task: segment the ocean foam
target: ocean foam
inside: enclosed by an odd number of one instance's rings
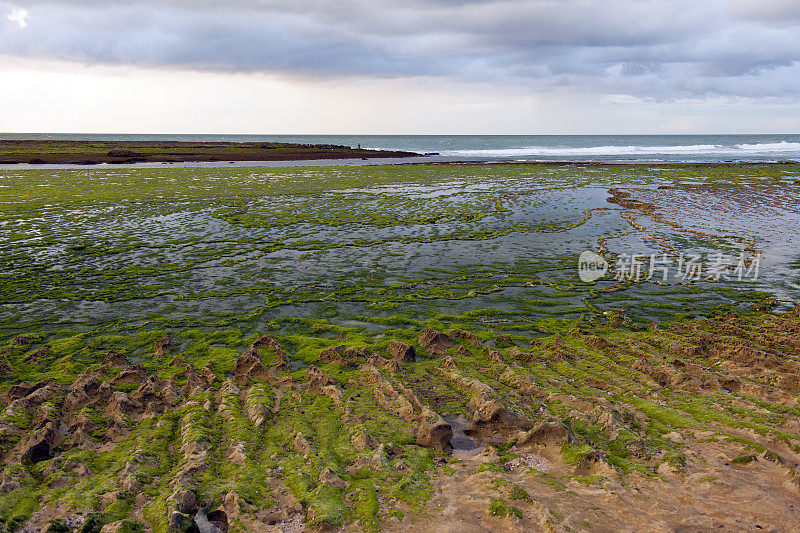
[[[800,143],[784,142],[775,143],[720,145],[703,144],[697,145],[653,146],[632,145],[622,146],[571,147],[555,147],[529,146],[516,148],[452,150],[441,152],[446,156],[479,157],[509,157],[538,156],[553,157],[587,156],[654,155],[729,155],[734,157],[768,152],[772,154],[783,153],[790,157],[800,155]]]

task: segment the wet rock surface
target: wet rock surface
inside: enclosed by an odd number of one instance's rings
[[[555,334],[522,350],[513,337],[488,348],[464,330],[423,328],[412,336],[368,346],[339,345],[350,340],[342,336],[315,350],[316,362],[291,372],[288,352],[277,338],[263,335],[229,358],[227,370],[215,371],[212,362],[170,364],[159,370],[112,350],[71,381],[48,380],[8,382],[2,393],[0,519],[10,524],[4,505],[24,495],[37,503],[21,523],[23,530],[108,531],[270,531],[344,529],[443,530],[573,530],[597,529],[651,530],[748,528],[786,530],[795,518],[800,464],[800,401],[797,380],[800,357],[800,316],[794,311],[783,314],[730,315],[637,331],[604,324]],[[162,338],[158,343],[166,359],[178,357]],[[65,501],[57,507],[44,502],[49,493]],[[416,358],[416,350],[437,356]]]

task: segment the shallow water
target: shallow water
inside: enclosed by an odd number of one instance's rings
[[[536,168],[492,166],[424,167],[413,168],[325,169],[163,170],[17,171],[0,174],[6,193],[0,201],[0,246],[3,288],[0,329],[7,338],[25,330],[50,329],[222,328],[236,326],[252,332],[266,324],[316,318],[375,333],[433,317],[478,328],[515,328],[535,334],[537,321],[624,308],[633,321],[657,321],[745,301],[750,290],[769,291],[785,302],[800,299],[796,238],[799,223],[797,169],[751,168],[693,171],[628,168]],[[626,253],[738,254],[744,248],[729,236],[756,241],[764,255],[758,280],[686,284],[620,283],[608,276],[588,285],[577,278],[577,255],[604,245],[609,262]],[[677,230],[674,226],[632,212],[639,229],[623,216],[628,210],[609,202],[611,186],[623,186],[637,198],[655,204],[666,220],[721,235],[713,238]],[[676,181],[695,184],[662,190],[655,187]],[[736,186],[727,185],[730,174],[735,174]]]

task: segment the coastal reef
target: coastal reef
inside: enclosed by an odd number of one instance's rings
[[[7,532],[428,531],[630,531],[791,530],[798,522],[800,420],[800,256],[794,243],[800,230],[800,165],[416,165],[292,167],[0,169],[0,530]],[[577,258],[588,250],[609,266],[597,279],[581,279]],[[696,277],[681,266],[694,256],[706,268]],[[622,269],[632,254],[648,259],[634,271]],[[646,275],[657,257],[660,276]]]
[[[558,530],[786,529],[798,519],[800,436],[800,307],[786,313],[723,313],[698,320],[630,327],[620,323],[623,312],[592,321],[555,320],[534,337],[468,331],[433,323],[422,329],[391,330],[378,336],[322,324],[305,335],[235,337],[203,358],[183,351],[169,334],[155,339],[147,355],[133,362],[122,349],[92,354],[77,337],[56,345],[43,343],[34,335],[19,335],[2,348],[0,518],[5,531],[299,531],[303,529],[483,531],[512,530]],[[47,369],[45,379],[30,380],[30,369]]]

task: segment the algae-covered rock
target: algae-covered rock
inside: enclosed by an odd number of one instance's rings
[[[42,528],[41,533],[68,533],[72,530],[64,519],[52,519]]]
[[[479,337],[473,333],[461,329],[455,328],[457,329],[451,329],[447,331],[448,335],[453,339],[455,339],[466,342],[476,347],[481,345],[482,343]]]
[[[142,523],[137,520],[121,520],[104,525],[100,531],[102,533],[143,533],[144,529]]]
[[[177,511],[173,511],[170,516],[168,523],[168,531],[176,533],[199,533],[200,531],[197,525],[192,517],[186,514],[181,513]]]

